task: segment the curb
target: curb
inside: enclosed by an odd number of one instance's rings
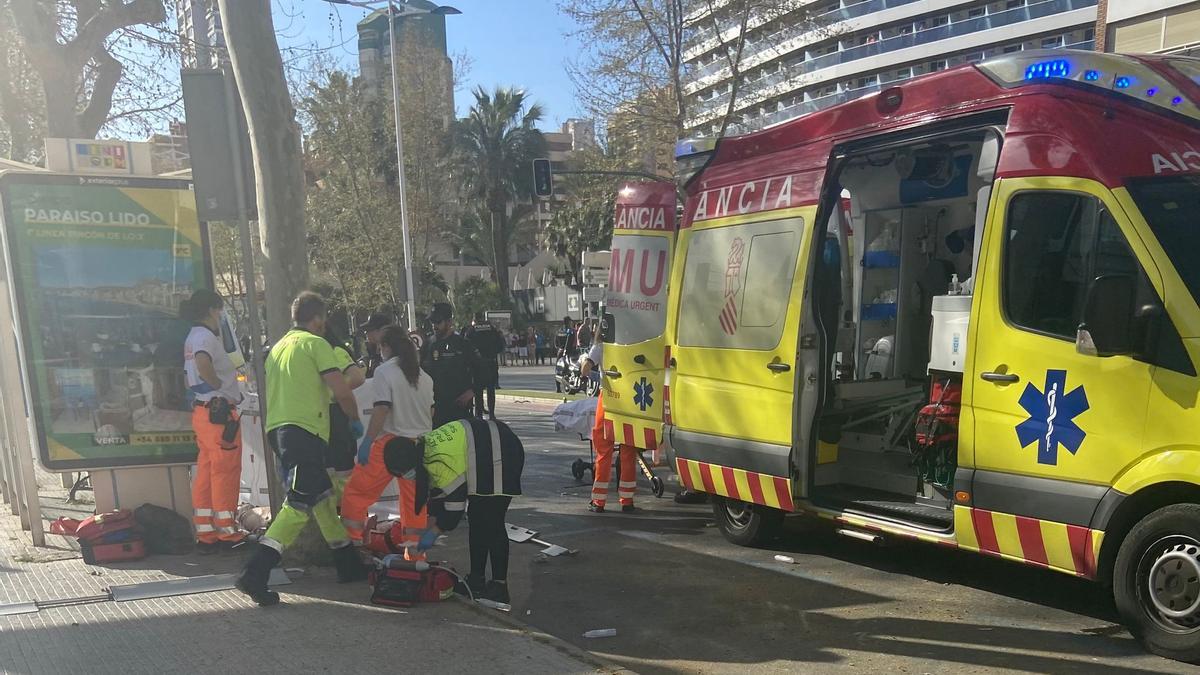
[[[615,663],[606,660],[563,639],[541,631],[510,614],[485,607],[471,600],[455,594],[454,600],[469,607],[478,613],[494,620],[510,628],[520,631],[535,640],[553,648],[597,669],[614,675],[635,674],[636,672]]]
[[[553,403],[557,404],[573,400],[578,400],[584,397],[573,395],[565,395],[560,393],[550,392],[534,392],[520,391],[520,393],[512,394],[502,394],[498,392],[496,398],[497,402],[515,403],[522,403],[534,401],[541,402]]]

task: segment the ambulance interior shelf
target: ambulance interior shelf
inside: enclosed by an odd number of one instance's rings
[[[837,302],[836,312],[825,306],[818,309],[824,317],[838,317],[831,374],[832,393],[816,423],[820,447],[814,479],[813,499],[887,516],[932,529],[950,528],[951,483],[956,465],[958,406],[974,271],[999,148],[999,133],[991,128],[974,130],[847,158],[839,173],[844,208],[830,218],[827,239],[825,265],[836,264],[839,270],[817,276],[829,285],[836,276],[841,288],[818,290],[818,303]]]

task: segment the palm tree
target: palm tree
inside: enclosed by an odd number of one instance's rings
[[[542,119],[543,111],[540,105],[528,102],[524,91],[498,87],[490,94],[480,86],[473,91],[475,101],[467,117],[457,123],[455,136],[458,164],[467,197],[478,200],[483,212],[480,224],[486,233],[491,255],[485,257],[491,264],[494,278],[498,286],[507,294],[509,290],[509,246],[520,220],[518,209],[510,209],[509,205],[525,199],[531,194],[532,160],[544,154],[547,142],[535,125]]]

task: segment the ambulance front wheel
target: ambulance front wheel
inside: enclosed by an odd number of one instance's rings
[[[1200,663],[1200,504],[1176,504],[1151,512],[1132,529],[1121,544],[1114,567],[1114,595],[1116,606],[1129,630],[1151,652],[1164,657],[1191,663]]]
[[[785,514],[779,510],[714,495],[710,495],[717,525],[726,539],[733,543],[743,546],[756,546],[764,544],[776,538],[781,532]]]

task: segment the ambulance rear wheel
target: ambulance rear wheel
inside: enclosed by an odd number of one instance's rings
[[[726,539],[733,543],[743,546],[757,546],[769,542],[778,536],[782,528],[784,512],[771,508],[713,495],[711,500],[717,525]]]
[[[1151,512],[1132,529],[1121,544],[1114,567],[1114,595],[1116,606],[1129,630],[1151,652],[1164,657],[1192,663],[1200,663],[1200,504],[1176,504]]]

